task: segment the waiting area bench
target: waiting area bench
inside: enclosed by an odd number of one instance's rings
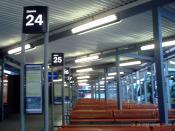
[[[71,123],[84,122],[114,122],[114,120],[113,111],[111,110],[80,110],[76,111],[72,111],[70,117],[70,121]]]
[[[157,116],[157,110],[149,109],[143,109],[145,110],[137,109],[129,109],[127,110],[115,110],[114,113],[115,122],[144,122],[148,123],[155,122],[159,122],[159,120]]]
[[[151,131],[149,127],[143,126],[124,126],[126,127],[122,126],[93,126],[95,127],[89,126],[90,127],[86,126],[84,127],[68,127],[60,128],[59,131]]]
[[[107,125],[92,125],[94,126],[90,125],[75,125],[77,126],[73,125],[74,126],[70,125],[66,125],[68,126],[64,126],[60,128],[59,127],[59,131],[175,131],[175,126],[171,125],[165,125],[167,126],[163,125],[149,126],[123,126]]]

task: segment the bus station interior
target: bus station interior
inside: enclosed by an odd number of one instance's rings
[[[39,0],[0,0],[0,95],[0,131],[65,131],[144,131],[175,131],[175,39],[175,1],[171,0],[84,0],[59,0],[55,1]],[[23,24],[23,8],[27,6],[48,6],[48,32],[35,34],[25,34],[22,32]],[[52,61],[52,53],[63,53],[63,66],[53,66]],[[44,42],[48,40],[48,44]]]

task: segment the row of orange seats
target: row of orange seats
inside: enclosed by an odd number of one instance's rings
[[[117,108],[117,101],[113,100],[108,100],[106,101],[102,99],[103,100],[89,99],[79,99],[74,108],[74,110],[113,110]],[[153,104],[142,104],[130,103],[126,103],[124,100],[123,105],[123,109],[157,109],[157,106]]]
[[[105,125],[103,126],[67,126],[59,128],[59,131],[175,131],[175,126],[171,125],[165,126],[113,126]]]
[[[159,114],[158,110],[152,109],[138,109],[134,110],[131,109],[127,110],[75,110],[71,112],[70,117],[70,122],[75,124],[85,122],[95,122],[93,123],[100,122],[140,122],[138,123],[147,122],[145,123],[159,122]],[[168,116],[170,121],[175,121],[175,110],[170,110],[168,114],[169,114]]]

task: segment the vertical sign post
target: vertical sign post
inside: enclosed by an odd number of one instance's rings
[[[65,78],[64,73],[64,53],[52,53],[52,66],[61,67],[62,67],[62,92],[61,90],[62,94],[62,125],[65,125],[65,120],[64,113],[65,115],[64,110],[64,82]]]
[[[20,104],[20,131],[25,131],[25,124],[24,105],[24,74],[25,56],[25,34],[45,33],[44,34],[44,68],[45,66],[44,77],[45,82],[44,85],[44,99],[45,97],[44,106],[44,115],[45,115],[44,119],[44,123],[45,127],[44,131],[48,131],[49,129],[49,114],[48,89],[48,72],[47,68],[48,60],[47,49],[49,32],[48,34],[48,7],[44,6],[27,6],[29,7],[24,7],[23,12],[23,30],[21,46],[21,61],[20,88],[20,97],[21,95]]]
[[[66,117],[68,122],[70,121],[68,119],[70,107],[70,81],[72,78],[70,75],[70,68],[69,67],[65,67],[65,72],[64,70],[65,76],[65,80],[68,85],[67,86],[68,90],[66,91],[68,91],[67,104],[67,110]]]

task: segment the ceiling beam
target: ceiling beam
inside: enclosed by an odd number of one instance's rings
[[[131,53],[127,53],[125,54],[120,55],[122,56],[129,57],[142,60],[143,61],[152,61],[150,62],[154,61],[154,58],[149,56],[138,54]]]

